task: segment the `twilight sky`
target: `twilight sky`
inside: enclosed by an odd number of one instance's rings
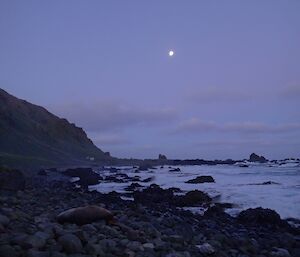
[[[60,1],[28,1],[0,0],[0,87],[18,97],[47,108],[52,112],[84,128],[90,137],[101,149],[119,157],[156,158],[160,152],[171,158],[203,158],[208,159],[245,158],[253,151],[271,158],[300,157],[300,0],[197,1],[161,0],[95,1],[72,0]],[[167,56],[170,49],[176,51],[173,57]]]

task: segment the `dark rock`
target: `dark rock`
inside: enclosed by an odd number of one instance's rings
[[[244,164],[240,164],[239,167],[243,167],[244,168],[249,167],[249,165]]]
[[[172,168],[174,169],[170,169],[169,172],[180,172],[182,170],[179,168]]]
[[[0,225],[0,234],[5,232],[5,228],[4,227],[1,223]]]
[[[82,250],[82,244],[79,238],[72,234],[68,234],[61,236],[58,240],[58,241],[62,246],[64,251],[69,254],[76,253],[80,253]]]
[[[4,227],[8,225],[10,221],[9,218],[8,218],[5,216],[1,214],[0,215],[0,224]]]
[[[9,245],[0,245],[0,257],[13,257],[17,256],[16,250],[11,246]]]
[[[266,181],[268,182],[263,182],[262,185],[279,185],[281,184],[276,182],[270,181]]]
[[[132,184],[124,189],[127,191],[134,191],[143,187],[143,186],[138,183],[130,183]]]
[[[201,254],[206,255],[211,255],[215,253],[215,251],[213,247],[208,243],[205,243],[201,245],[197,245],[197,247],[199,250]]]
[[[32,249],[30,249],[27,253],[27,257],[50,257],[50,255],[49,251],[40,251]]]
[[[38,232],[33,235],[29,236],[25,241],[27,246],[29,246],[29,248],[34,248],[39,249],[44,247],[46,243],[46,241],[49,237],[46,233],[42,232]]]
[[[281,248],[275,248],[271,251],[270,256],[273,257],[289,257],[291,256],[288,250]]]
[[[110,167],[109,169],[110,173],[115,173],[119,171],[120,170],[114,167]]]
[[[161,160],[167,160],[167,157],[165,155],[161,154],[160,153],[158,159]]]
[[[205,193],[201,191],[197,190],[192,190],[194,191],[190,191],[183,196],[177,196],[177,202],[176,200],[177,205],[182,206],[200,206],[207,203],[211,202],[212,199]]]
[[[38,175],[42,176],[46,176],[47,174],[47,173],[44,169],[40,169],[42,170],[39,170]]]
[[[9,169],[0,167],[0,189],[13,191],[24,190],[25,188],[25,178],[22,172],[18,170],[13,169]]]
[[[110,176],[106,176],[104,180],[109,182],[120,183],[126,183],[127,181],[122,178],[118,178],[117,176],[113,175],[108,175]]]
[[[151,177],[147,178],[141,181],[142,182],[146,183],[150,182],[154,180],[154,177]]]
[[[189,180],[184,183],[187,183],[195,184],[202,183],[214,183],[215,181],[212,176],[199,176],[194,179]]]
[[[183,191],[179,188],[175,187],[172,187],[168,189],[170,190],[174,193],[179,193]]]
[[[249,161],[252,162],[258,162],[263,163],[267,162],[267,160],[264,156],[260,156],[254,153],[253,152],[250,156]]]
[[[57,172],[57,168],[49,168],[48,170],[53,172]]]
[[[99,183],[99,181],[103,179],[101,176],[93,171],[92,168],[77,168],[73,169],[68,169],[62,173],[64,174],[64,175],[72,177],[78,177],[80,178],[79,182],[75,182],[78,183],[82,186],[85,187],[86,187],[90,185],[94,185]]]
[[[252,183],[248,185],[279,185],[281,184],[276,182],[270,181],[265,181],[267,182],[259,183]]]
[[[231,217],[229,214],[225,213],[224,209],[227,208],[231,208],[232,204],[227,204],[215,203],[214,206],[209,207],[205,212],[204,215],[204,217],[206,217],[210,218],[215,217],[219,220],[221,220],[225,221],[232,218]]]
[[[252,209],[252,208],[242,211],[238,216],[238,220],[242,223],[256,225],[265,225],[281,227],[289,227],[289,224],[285,221],[281,219],[279,214],[273,210],[269,209],[265,209],[260,207],[258,208]]]
[[[170,190],[165,190],[161,188],[157,185],[156,184],[152,184],[147,188],[140,192],[136,191],[133,195],[135,201],[138,202],[146,204],[155,203],[170,203],[172,200],[174,196],[172,191]]]

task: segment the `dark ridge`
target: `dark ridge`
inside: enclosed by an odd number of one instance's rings
[[[67,121],[52,114],[44,108],[27,102],[27,101],[16,98],[0,88],[0,165],[15,166],[51,166],[61,164],[81,164],[91,162],[90,157],[96,161],[108,160],[112,158],[94,145],[92,141],[88,138],[84,130]]]

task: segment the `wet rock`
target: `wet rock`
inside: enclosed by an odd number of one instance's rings
[[[201,254],[206,255],[210,255],[214,254],[215,250],[214,249],[209,243],[203,243],[205,244],[197,245],[196,246],[199,250]]]
[[[148,183],[154,180],[154,177],[150,177],[148,178],[147,178],[141,181],[141,182]]]
[[[110,167],[109,170],[110,173],[116,173],[120,170],[114,167]]]
[[[58,240],[58,242],[62,245],[63,249],[65,252],[70,254],[73,253],[80,253],[82,250],[82,244],[79,238],[72,234],[68,234],[61,236]]]
[[[194,179],[189,180],[184,183],[187,183],[195,184],[202,183],[214,183],[215,181],[212,176],[199,176]]]
[[[289,224],[285,221],[281,219],[278,213],[273,210],[269,209],[265,209],[260,207],[258,208],[252,209],[252,208],[242,211],[238,216],[238,220],[243,223],[257,225],[265,225],[283,227],[289,227]]]
[[[8,169],[0,167],[0,189],[5,190],[16,191],[25,189],[25,178],[22,172],[18,170],[12,169]]]
[[[273,257],[291,257],[291,256],[288,250],[281,248],[275,248],[271,251],[270,256]]]
[[[127,191],[134,191],[139,189],[143,187],[143,186],[138,183],[134,182],[135,183],[131,183],[131,185],[130,185],[124,189]]]
[[[168,237],[168,240],[173,243],[183,243],[184,242],[184,238],[182,236],[178,235],[172,235]]]
[[[161,188],[157,185],[156,184],[152,184],[147,188],[140,192],[136,191],[134,192],[133,196],[135,201],[141,203],[145,204],[162,203],[169,203],[172,201],[173,197],[174,196],[172,191],[170,190],[165,190]]]
[[[119,177],[118,177],[115,175],[108,175],[110,176],[106,176],[104,180],[109,182],[118,183],[126,183],[127,181],[127,179],[124,179],[124,175],[123,177],[122,175],[123,178],[118,178],[121,176],[119,175],[118,175]]]
[[[68,169],[62,173],[64,174],[64,175],[72,177],[78,177],[80,178],[79,182],[78,182],[81,186],[86,187],[90,185],[94,185],[99,184],[99,181],[103,179],[101,176],[93,171],[92,168],[77,168],[73,169]]]
[[[268,182],[263,182],[262,185],[273,185],[271,184],[275,185],[279,185],[281,184],[276,182],[270,181],[266,181]]]
[[[179,168],[172,168],[174,169],[170,169],[169,172],[180,172],[182,170]]]
[[[175,187],[172,187],[168,189],[170,190],[174,193],[179,193],[183,191],[179,188]]]
[[[281,184],[276,182],[270,181],[265,181],[267,182],[259,183],[252,183],[248,185],[279,185]]]
[[[144,243],[142,246],[146,249],[154,249],[154,244],[150,243]]]
[[[178,206],[200,206],[206,203],[211,202],[211,198],[205,193],[201,191],[197,190],[192,190],[194,191],[190,191],[183,196],[177,196],[177,200],[176,202]]]

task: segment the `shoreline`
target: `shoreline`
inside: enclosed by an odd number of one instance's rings
[[[171,192],[154,186],[147,188],[144,192],[136,193],[134,202],[121,200],[119,193],[102,194],[94,191],[90,192],[82,188],[76,188],[63,176],[59,173],[53,176],[52,172],[46,176],[36,176],[26,179],[26,187],[24,191],[1,193],[1,215],[7,217],[8,222],[3,228],[0,235],[0,256],[11,256],[48,257],[55,256],[59,257],[110,256],[182,257],[197,256],[221,256],[225,257],[234,256],[299,256],[300,250],[300,229],[293,228],[284,221],[277,217],[275,212],[269,212],[263,209],[234,218],[224,212],[221,206],[210,207],[203,216],[191,213],[190,211],[178,210],[176,206],[182,199],[173,198]],[[114,213],[116,219],[121,226],[108,225],[102,221],[98,221],[91,224],[80,226],[73,224],[58,224],[55,217],[61,212],[71,208],[88,205],[95,205],[104,207]],[[71,251],[65,249],[60,237],[70,234],[78,238],[78,246],[74,245]],[[127,231],[120,228],[127,227]]]

